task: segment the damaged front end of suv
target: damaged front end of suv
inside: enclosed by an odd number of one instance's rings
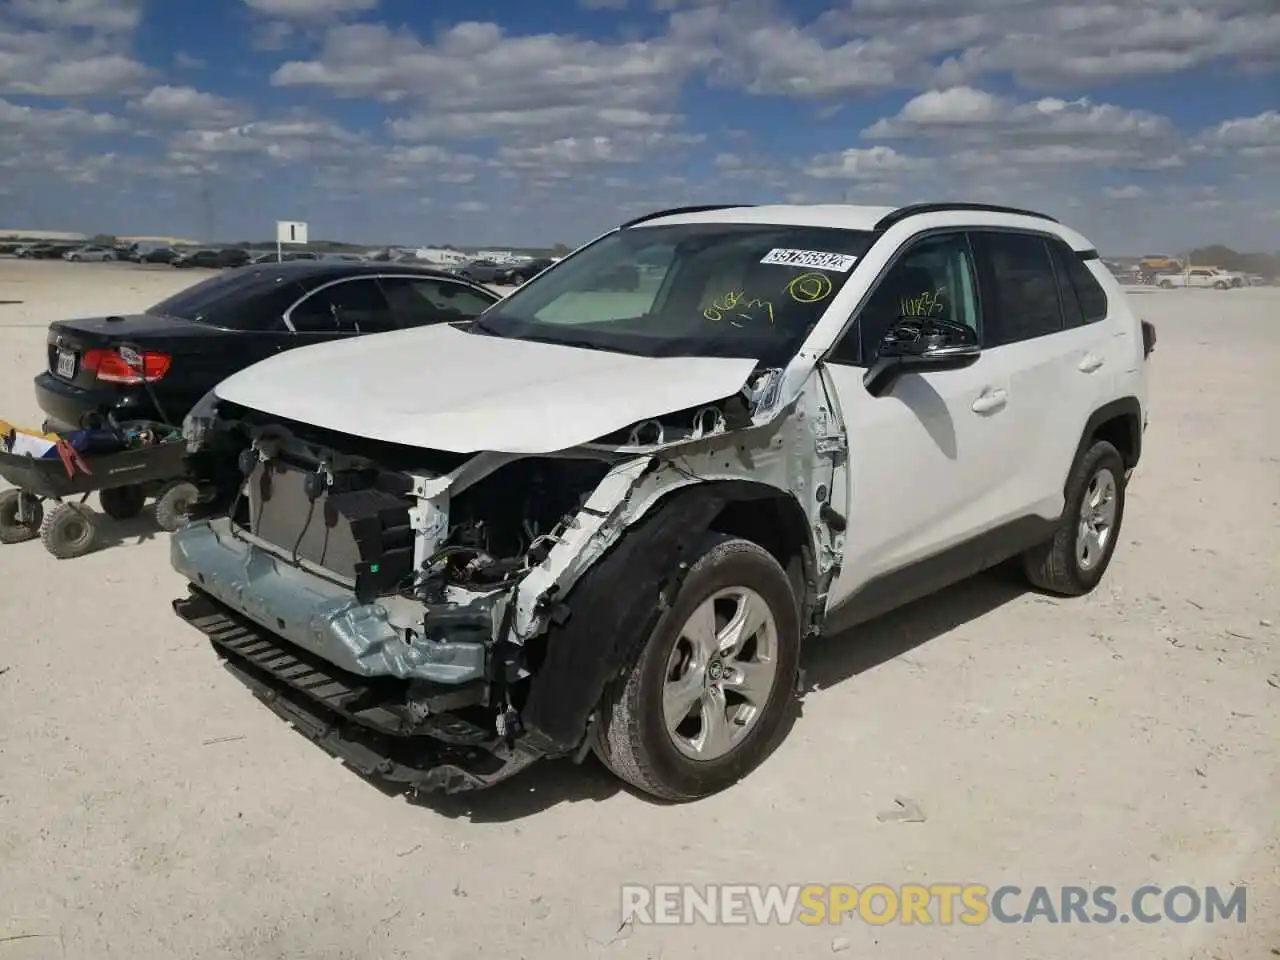
[[[226,380],[187,417],[190,462],[204,492],[189,525],[172,536],[172,564],[190,583],[190,596],[175,602],[176,613],[208,635],[227,666],[276,711],[353,767],[378,778],[449,792],[487,787],[543,757],[598,755],[618,775],[654,795],[685,800],[724,788],[762,761],[795,693],[801,637],[818,630],[842,549],[847,483],[844,434],[822,367],[799,349],[869,240],[857,231],[712,221],[620,229],[586,246],[495,306],[470,327],[433,327],[290,351]],[[805,249],[828,249],[829,278],[794,260]]]
[[[696,546],[709,531],[742,536],[767,548],[793,579],[802,622],[813,628],[835,563],[840,525],[828,501],[840,449],[823,393],[803,392],[785,411],[768,408],[779,371],[765,371],[745,391],[722,402],[663,416],[554,455],[460,454],[401,447],[286,421],[210,397],[187,421],[192,465],[206,493],[190,524],[172,536],[172,565],[190,581],[190,595],[173,604],[178,615],[208,635],[227,667],[279,714],[360,772],[422,789],[465,790],[487,787],[545,756],[586,755],[593,718],[604,691],[634,657],[677,592]]]

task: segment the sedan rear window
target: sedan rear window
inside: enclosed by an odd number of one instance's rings
[[[147,313],[236,330],[263,330],[283,326],[281,318],[286,309],[308,291],[296,282],[275,272],[255,271],[251,268],[242,268],[236,271],[214,276],[191,286],[149,308]]]

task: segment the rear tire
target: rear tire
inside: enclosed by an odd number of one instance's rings
[[[687,801],[713,794],[733,785],[758,767],[774,749],[794,701],[800,642],[798,607],[788,576],[771,554],[752,542],[722,534],[709,534],[696,550],[689,571],[671,608],[662,616],[634,662],[604,694],[592,733],[594,752],[613,773],[636,788],[662,800]]]
[[[135,485],[100,490],[99,495],[100,505],[104,514],[115,520],[131,519],[141,513],[145,505],[146,496],[142,487]]]
[[[11,489],[0,492],[0,544],[14,544],[30,541],[39,537],[43,514],[41,502],[30,496],[25,503],[27,520],[19,519],[19,505],[24,495],[18,490]]]
[[[84,555],[93,547],[96,536],[96,528],[93,518],[78,506],[64,503],[56,505],[44,518],[39,535],[47,551],[58,559],[73,559]]]
[[[1074,466],[1067,485],[1064,512],[1054,538],[1026,552],[1021,559],[1025,575],[1032,585],[1042,590],[1065,596],[1079,596],[1089,593],[1098,585],[1112,558],[1122,526],[1126,489],[1126,466],[1118,450],[1108,441],[1095,441]]]
[[[168,486],[158,497],[155,504],[155,518],[158,526],[165,532],[175,532],[187,523],[189,513],[198,496],[198,488],[190,482],[182,481]]]

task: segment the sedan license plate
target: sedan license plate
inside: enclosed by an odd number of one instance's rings
[[[56,372],[58,376],[69,379],[74,377],[76,369],[76,353],[70,350],[60,350],[57,357]]]

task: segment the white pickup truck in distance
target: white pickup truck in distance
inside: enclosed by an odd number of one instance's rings
[[[1207,288],[1224,290],[1238,285],[1232,274],[1218,268],[1202,267],[1193,267],[1179,273],[1162,274],[1157,277],[1158,286],[1165,288]]]

